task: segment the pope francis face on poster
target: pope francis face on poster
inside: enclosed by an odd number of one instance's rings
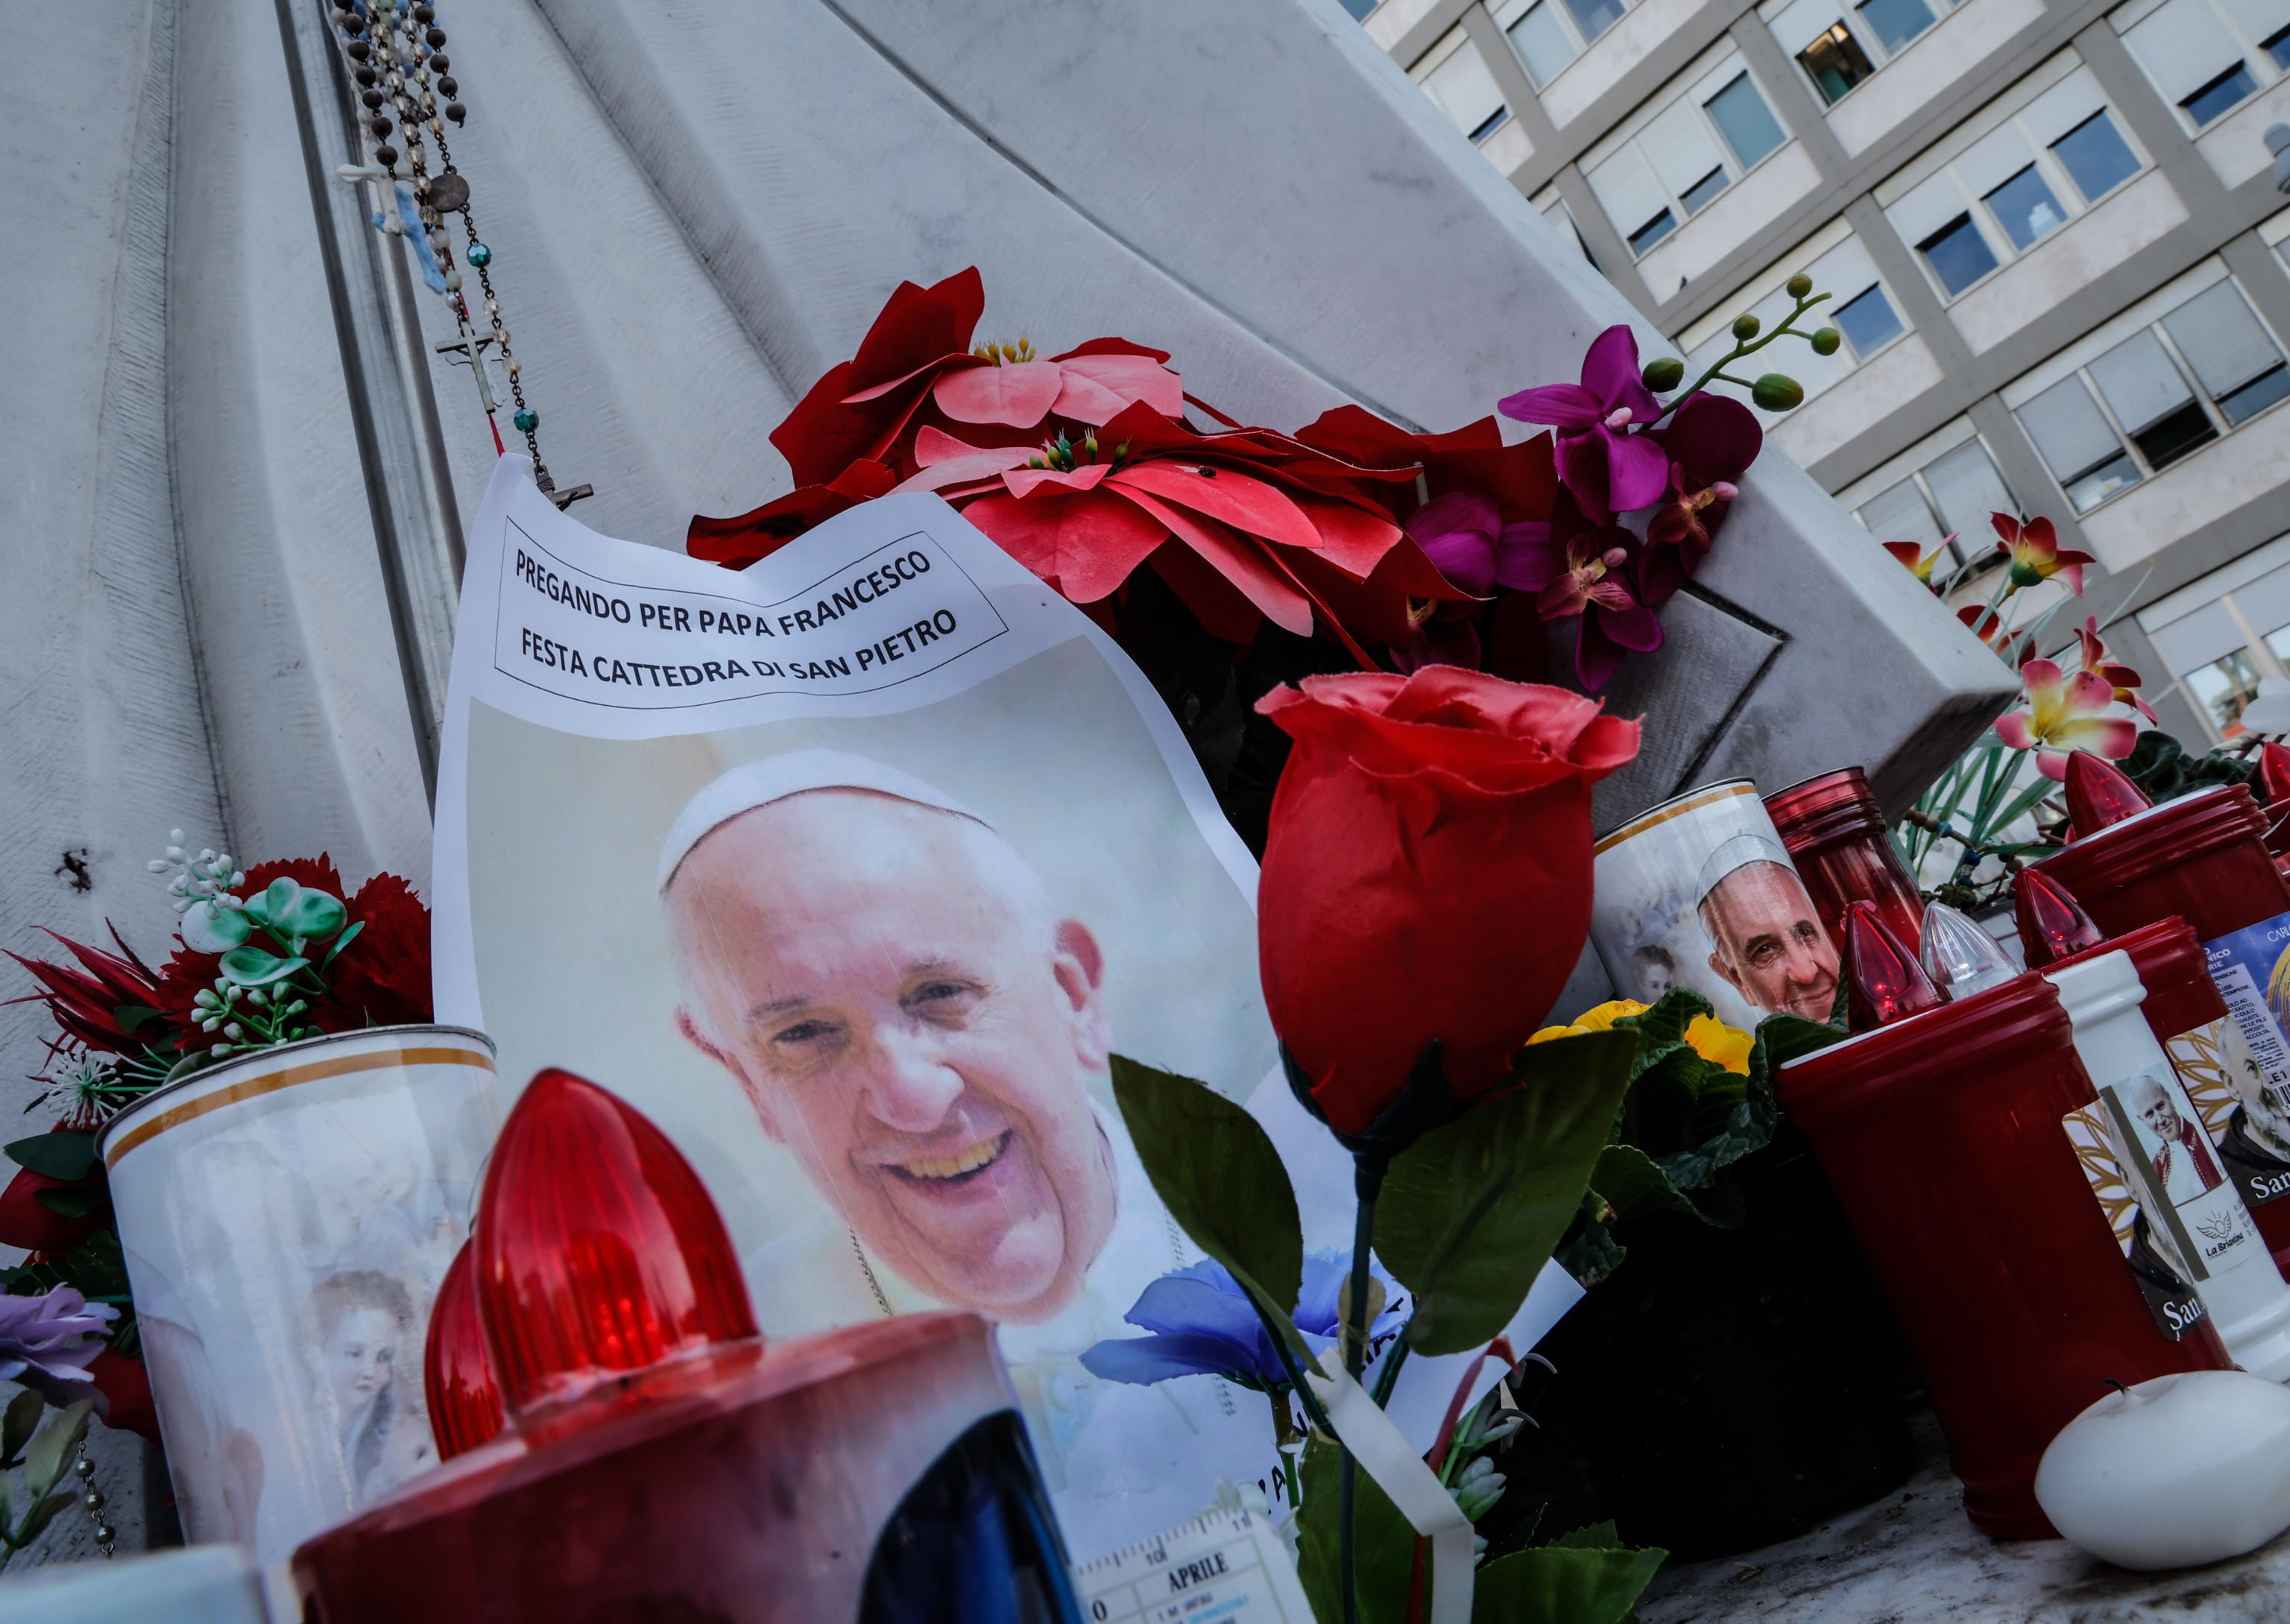
[[[988,825],[919,780],[860,757],[805,751],[737,768],[704,789],[678,819],[661,857],[660,883],[688,997],[678,1016],[687,1037],[739,1080],[769,1137],[787,1147],[854,1236],[912,1284],[943,1302],[1021,1324],[1046,1319],[1069,1304],[1114,1228],[1117,1185],[1112,1153],[1085,1084],[1109,1064],[1101,953],[1086,925],[1055,915],[1032,868]]]

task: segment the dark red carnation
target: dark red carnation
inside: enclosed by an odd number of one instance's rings
[[[350,921],[365,927],[332,963],[328,973],[331,992],[323,1003],[333,1017],[317,1021],[326,1030],[355,1030],[364,1027],[428,1023],[433,1017],[430,969],[430,914],[403,877],[386,873],[374,876],[347,905]]]

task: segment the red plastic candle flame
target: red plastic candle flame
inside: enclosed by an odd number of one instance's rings
[[[539,1073],[508,1117],[487,1171],[471,1245],[476,1295],[493,1366],[510,1416],[521,1416],[540,1403],[583,1390],[597,1380],[758,1334],[734,1251],[710,1197],[687,1161],[647,1118],[609,1092],[570,1073],[553,1068]]]
[[[1876,904],[1862,899],[1846,903],[1843,918],[1849,1031],[1862,1032],[1941,1005],[1945,1001],[1915,956],[1885,922]]]
[[[491,1439],[504,1428],[506,1418],[484,1342],[473,1274],[471,1244],[465,1243],[447,1270],[431,1314],[424,1359],[424,1384],[428,1416],[441,1460],[449,1460]]]
[[[2038,868],[2024,868],[2014,879],[2015,916],[2025,964],[2032,970],[2100,944],[2107,938],[2075,898]]]
[[[2065,771],[2065,796],[2070,824],[2078,839],[2151,807],[2153,802],[2119,769],[2102,756],[2078,749],[2070,753]]]

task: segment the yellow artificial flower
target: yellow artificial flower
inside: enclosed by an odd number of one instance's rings
[[[1735,1028],[1708,1015],[1696,1015],[1685,1032],[1685,1042],[1706,1061],[1746,1076],[1754,1041],[1752,1034]]]
[[[1617,999],[1597,1005],[1578,1016],[1572,1024],[1547,1027],[1537,1031],[1528,1041],[1530,1044],[1559,1038],[1612,1029],[1615,1020],[1643,1014],[1651,1006],[1627,999]]]

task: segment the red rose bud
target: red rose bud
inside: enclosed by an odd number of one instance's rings
[[[1597,702],[1557,688],[1511,683],[1456,667],[1429,666],[1407,677],[1374,674],[1317,676],[1266,695],[1258,707],[1296,740],[1276,793],[1259,890],[1260,965],[1269,1016],[1332,1127],[1363,1133],[1400,1090],[1425,1044],[1438,1038],[1450,1088],[1460,1104],[1497,1085],[1562,988],[1588,938],[1592,884],[1591,785],[1637,754],[1639,724],[1601,715]]]
[[[2015,917],[2026,964],[2031,970],[2100,944],[2106,938],[2085,909],[2068,892],[2038,868],[2030,867],[2014,877]]]
[[[156,1444],[162,1443],[153,1402],[148,1371],[143,1363],[108,1348],[95,1356],[87,1367],[96,1388],[107,1402],[102,1407],[104,1424],[115,1429],[135,1432]]]
[[[1941,1005],[1945,1000],[1914,955],[1884,921],[1876,905],[1862,899],[1846,903],[1843,922],[1849,1031],[1861,1033]]]
[[[2083,749],[2070,752],[2065,770],[2066,799],[2070,824],[2079,838],[2150,808],[2153,804],[2118,767],[2099,756]]]

